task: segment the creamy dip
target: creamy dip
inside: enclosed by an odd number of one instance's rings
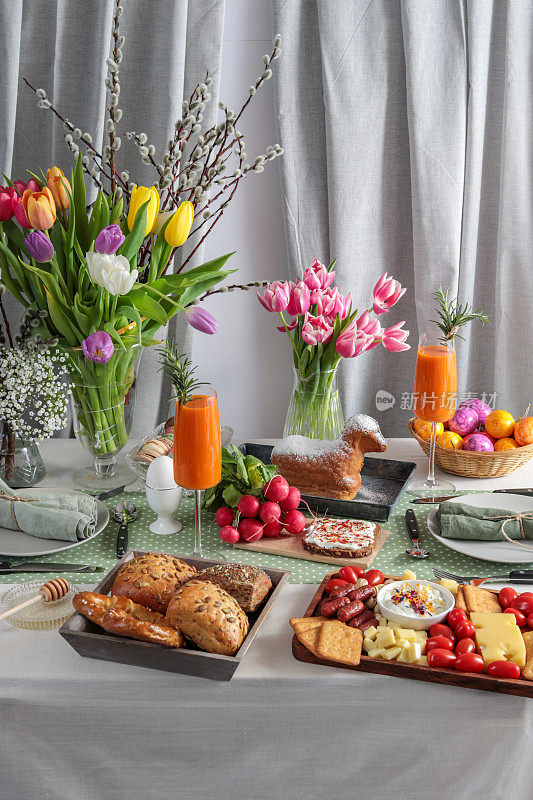
[[[428,618],[440,614],[445,608],[445,603],[441,593],[437,587],[417,582],[408,582],[385,589],[380,596],[380,601],[383,607],[389,610],[399,612],[407,616],[417,618]]]

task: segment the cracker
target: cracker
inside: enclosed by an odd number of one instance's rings
[[[295,632],[302,631],[315,628],[319,626],[323,622],[325,618],[321,617],[305,617],[303,618],[294,618],[290,619],[290,624]]]
[[[533,681],[533,631],[524,632],[523,634],[526,650],[526,662],[524,667],[521,672],[521,677],[527,680]]]
[[[328,620],[322,624],[318,630],[318,635],[316,647],[316,654],[321,658],[353,666],[357,666],[360,662],[363,639],[363,632],[356,628],[352,628],[334,621]]]
[[[295,631],[298,639],[304,646],[314,654],[317,655],[316,647],[319,631],[322,625],[319,625],[314,627]]]
[[[467,609],[464,594],[464,586],[460,585],[457,592],[455,599],[455,607],[464,610],[462,611],[467,611]]]
[[[502,613],[502,609],[498,600],[498,595],[480,587],[465,585],[463,588],[464,596],[468,612]]]

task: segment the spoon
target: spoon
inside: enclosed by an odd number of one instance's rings
[[[407,528],[413,544],[412,548],[407,549],[405,553],[412,557],[424,559],[430,555],[429,551],[421,548],[419,542],[419,532],[417,520],[414,512],[412,509],[408,509],[405,515]]]
[[[137,516],[137,507],[130,501],[124,501],[117,504],[114,509],[113,514],[114,520],[120,524],[117,536],[116,551],[117,558],[121,558],[126,552],[128,545],[128,527],[129,523],[135,520]]]

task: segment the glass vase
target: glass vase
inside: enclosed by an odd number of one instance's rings
[[[295,434],[317,439],[331,439],[339,436],[344,426],[344,419],[340,401],[339,393],[336,383],[336,368],[328,370],[316,372],[309,376],[303,376],[298,370],[294,368],[294,386],[288,409],[283,433],[284,437]]]
[[[10,487],[14,489],[29,488],[37,484],[46,476],[46,470],[38,446],[34,441],[25,440],[15,436],[3,436],[0,452],[0,478]]]
[[[76,472],[73,477],[76,486],[89,492],[101,492],[129,485],[138,477],[126,464],[118,463],[116,457],[127,443],[132,430],[135,394],[135,371],[143,348],[138,345],[124,350],[116,348],[112,357],[106,364],[95,363],[87,359],[81,350],[69,349],[67,366],[71,384],[71,406],[75,436],[94,457],[93,464]]]

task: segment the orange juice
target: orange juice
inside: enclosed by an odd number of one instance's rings
[[[431,422],[443,422],[451,419],[455,411],[457,384],[456,349],[449,349],[445,345],[433,344],[419,347],[417,356],[414,391],[414,409],[416,416],[423,420]]]
[[[194,396],[183,406],[176,404],[174,435],[174,479],[179,486],[189,489],[200,490],[210,488],[218,484],[221,478],[221,438],[217,395],[199,394]]]

